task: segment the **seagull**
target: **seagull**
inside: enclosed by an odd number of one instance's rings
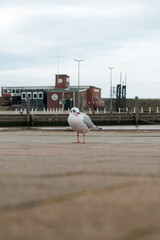
[[[77,142],[75,143],[80,143],[79,138],[79,133],[83,133],[83,143],[85,143],[85,133],[86,133],[91,129],[96,128],[96,127],[91,120],[89,116],[84,113],[80,112],[78,108],[74,107],[73,107],[70,112],[68,119],[68,122],[70,126],[73,130],[77,132]]]

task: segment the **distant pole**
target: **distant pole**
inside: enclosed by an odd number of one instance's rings
[[[139,107],[138,100],[138,96],[136,96],[135,99],[135,115],[136,125],[138,125],[139,119]]]
[[[127,73],[125,73],[125,87],[127,83]]]
[[[80,93],[79,95],[80,91],[80,62],[84,60],[85,59],[74,59],[77,63],[78,61],[78,91],[77,100],[77,104],[78,110],[80,107]]]
[[[122,72],[120,72],[120,86],[122,83]]]
[[[57,50],[57,69],[58,77],[57,82],[59,79],[59,47]]]
[[[112,113],[112,71],[113,67],[109,67],[110,71],[110,113]]]

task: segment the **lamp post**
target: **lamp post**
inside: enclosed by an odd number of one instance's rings
[[[113,67],[109,67],[110,71],[110,113],[112,113],[112,71]]]
[[[80,93],[79,95],[80,90],[79,92],[80,84],[80,62],[81,62],[85,59],[74,59],[77,63],[78,61],[78,89],[77,102],[77,106],[79,110],[80,104],[80,95],[79,97]]]

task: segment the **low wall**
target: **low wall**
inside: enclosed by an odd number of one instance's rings
[[[30,126],[28,125],[31,123],[27,122],[27,118],[26,115],[22,115],[10,114],[2,114],[4,115],[0,115],[0,127],[23,127]]]
[[[16,127],[45,126],[68,126],[68,121],[67,123],[68,115],[69,114],[40,114],[30,115],[28,119],[26,115],[12,114],[0,115],[0,127],[12,127],[16,126]],[[160,113],[140,113],[137,120],[135,114],[123,113],[114,113],[110,114],[108,113],[106,114],[88,114],[96,126],[97,125],[125,125],[144,124],[159,124],[160,122]]]
[[[135,121],[134,116],[129,115],[129,114],[122,113],[120,114],[88,114],[96,126],[97,125],[110,125],[131,124],[135,124]],[[68,118],[68,114],[56,114],[52,115],[32,115],[31,118],[31,125],[34,126],[68,126],[68,122],[67,120]]]

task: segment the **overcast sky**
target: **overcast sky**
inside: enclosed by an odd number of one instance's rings
[[[54,85],[55,79],[55,73],[66,74],[70,76],[71,85],[77,85],[77,63],[72,59],[85,59],[80,66],[80,79],[81,85],[93,85],[102,88],[102,97],[109,97],[110,91],[110,74],[109,67],[113,67],[113,86],[116,86],[120,81],[120,72],[122,72],[122,79],[125,80],[125,73],[127,73],[127,97],[154,98],[160,98],[160,0],[72,0],[0,0],[0,86]]]

